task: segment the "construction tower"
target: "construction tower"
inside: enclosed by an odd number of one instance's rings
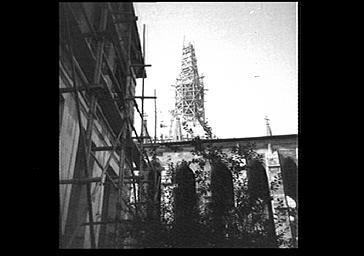
[[[172,112],[172,117],[170,129],[170,136],[172,140],[188,140],[196,137],[205,138],[211,138],[212,136],[210,127],[208,127],[205,117],[204,98],[205,88],[204,90],[203,76],[200,76],[198,72],[197,63],[194,46],[190,42],[186,45],[183,45],[181,69],[179,76],[176,80],[175,89],[175,108]]]

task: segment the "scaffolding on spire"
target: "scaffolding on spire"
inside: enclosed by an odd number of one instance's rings
[[[272,136],[272,133],[271,128],[269,123],[270,119],[266,116],[265,117],[266,122],[267,136]]]
[[[201,138],[212,138],[211,128],[209,128],[205,119],[204,96],[205,92],[203,80],[204,76],[199,74],[197,66],[197,61],[193,44],[190,42],[186,43],[184,38],[182,56],[181,71],[178,78],[176,79],[175,92],[175,107],[172,118],[174,122],[171,122],[170,132],[173,140],[187,140],[192,139],[197,136]],[[175,134],[175,131],[179,131],[182,130],[182,134]]]

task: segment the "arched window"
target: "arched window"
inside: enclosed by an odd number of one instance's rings
[[[281,167],[282,165],[282,175],[285,192],[286,194],[297,202],[297,166],[294,160],[290,157],[286,157],[282,159]]]

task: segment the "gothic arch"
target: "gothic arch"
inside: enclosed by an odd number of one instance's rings
[[[298,179],[297,172],[297,166],[294,160],[290,157],[283,157],[282,160],[282,175],[285,192],[286,194],[297,202],[297,177]]]

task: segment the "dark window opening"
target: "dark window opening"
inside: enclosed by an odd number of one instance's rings
[[[285,192],[285,193],[297,202],[297,166],[293,159],[291,157],[287,157],[283,159],[282,164],[282,176]]]

